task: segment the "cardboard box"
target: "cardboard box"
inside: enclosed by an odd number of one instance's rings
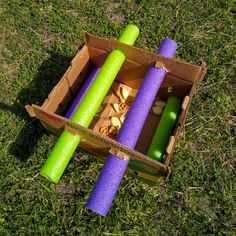
[[[175,144],[178,138],[185,121],[186,115],[194,93],[196,84],[201,82],[206,72],[206,68],[193,65],[174,60],[150,53],[138,48],[120,43],[115,40],[107,39],[95,36],[85,33],[85,44],[81,50],[76,54],[64,75],[58,83],[52,90],[41,107],[36,105],[27,105],[26,108],[31,117],[37,117],[48,131],[58,136],[63,129],[67,130],[75,135],[81,136],[81,141],[79,148],[83,149],[104,161],[110,152],[121,158],[128,158],[132,161],[127,171],[132,175],[149,183],[154,183],[159,182],[162,178],[170,173],[170,167],[171,159]],[[157,125],[160,117],[150,112],[134,151],[110,138],[103,136],[99,133],[99,128],[104,125],[107,125],[109,118],[113,114],[110,103],[115,102],[121,86],[125,86],[132,87],[131,102],[141,83],[149,66],[154,66],[165,69],[167,73],[159,91],[157,96],[163,100],[167,100],[169,96],[176,96],[182,98],[182,109],[178,121],[171,137],[170,137],[163,163],[151,159],[145,155]],[[116,78],[108,94],[109,102],[102,106],[102,110],[95,116],[90,128],[85,128],[67,119],[62,116],[86,77],[93,66],[101,67],[108,54],[116,47],[121,48],[126,56],[126,60]]]

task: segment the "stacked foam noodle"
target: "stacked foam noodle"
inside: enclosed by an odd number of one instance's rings
[[[76,111],[79,105],[83,99],[83,98],[90,87],[95,79],[99,71],[99,68],[96,67],[92,69],[92,70],[84,82],[84,83],[80,89],[79,90],[69,107],[65,115],[65,116],[67,119],[71,119],[71,118]]]
[[[163,69],[161,69],[154,67],[150,67],[136,96],[134,100],[122,126],[116,139],[116,141],[133,149],[134,149],[146,119],[149,112],[166,73]],[[89,199],[86,205],[86,207],[95,212],[103,216],[107,214],[111,205],[113,199],[117,191],[129,161],[120,158],[114,155],[110,154],[108,157],[95,186]],[[163,56],[172,58],[174,55],[177,48],[177,44],[173,40],[166,38],[162,43],[158,52],[160,54]]]
[[[116,48],[109,54],[103,65],[97,75],[95,79],[90,86],[79,105],[77,109],[71,118],[71,120],[85,127],[88,127],[112,84],[116,76],[125,60],[125,55],[120,48]],[[80,136],[74,135],[67,131],[63,131],[59,137],[47,160],[46,161],[43,166],[40,173],[42,175],[52,182],[57,183],[60,179],[65,169],[73,154],[80,142]],[[132,25],[128,25],[124,30],[118,40],[119,42],[130,45],[133,45],[139,34],[139,30],[136,26]]]
[[[154,135],[147,153],[148,156],[156,160],[161,162],[163,161],[163,157],[165,153],[166,147],[168,143],[170,135],[171,135],[178,119],[179,113],[181,109],[181,100],[176,97],[169,97],[161,117]]]

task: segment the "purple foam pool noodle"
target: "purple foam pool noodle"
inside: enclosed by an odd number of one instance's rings
[[[99,68],[94,67],[92,70],[84,82],[84,83],[78,92],[76,96],[71,104],[68,109],[65,115],[66,118],[69,119],[71,118],[81,102],[84,96],[88,90],[90,86],[93,82],[97,75],[99,71]]]
[[[154,67],[150,67],[136,96],[133,102],[122,126],[116,139],[116,141],[133,149],[134,149],[148,114],[154,101],[156,95],[165,76],[165,70]],[[88,201],[86,205],[87,208],[103,216],[106,216],[117,191],[125,171],[128,164],[128,160],[124,160],[115,156],[111,154],[108,157],[95,186]],[[166,38],[161,44],[158,54],[167,57],[173,57],[177,48],[177,44],[173,40]]]
[[[157,54],[158,54],[164,57],[173,58],[177,49],[178,45],[177,46],[176,42],[169,38],[165,38],[162,42],[159,49],[158,48]]]

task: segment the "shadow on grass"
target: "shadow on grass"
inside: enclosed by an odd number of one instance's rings
[[[51,52],[49,52],[50,55],[48,59],[42,63],[38,70],[38,72],[32,81],[29,86],[21,90],[17,96],[16,101],[13,105],[10,106],[4,103],[0,102],[0,109],[9,111],[15,114],[19,117],[27,121],[25,125],[15,139],[15,141],[11,144],[8,151],[22,161],[26,161],[35,149],[36,145],[38,141],[42,136],[45,131],[43,127],[37,119],[30,118],[25,109],[24,106],[28,104],[35,104],[42,105],[47,96],[60,79],[68,67],[70,62],[72,58],[62,55]]]

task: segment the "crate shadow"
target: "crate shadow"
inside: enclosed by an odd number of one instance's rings
[[[49,58],[43,62],[38,69],[38,72],[32,81],[27,87],[22,89],[18,94],[14,104],[10,106],[0,101],[0,110],[5,110],[9,111],[13,113],[22,119],[23,119],[27,122],[16,137],[14,142],[10,145],[8,151],[17,158],[22,161],[26,161],[31,155],[34,151],[37,146],[38,141],[42,136],[46,132],[40,122],[36,119],[30,118],[26,111],[24,106],[28,104],[33,104],[42,105],[45,99],[52,89],[58,82],[68,67],[72,59],[72,58],[52,52],[49,52]]]

